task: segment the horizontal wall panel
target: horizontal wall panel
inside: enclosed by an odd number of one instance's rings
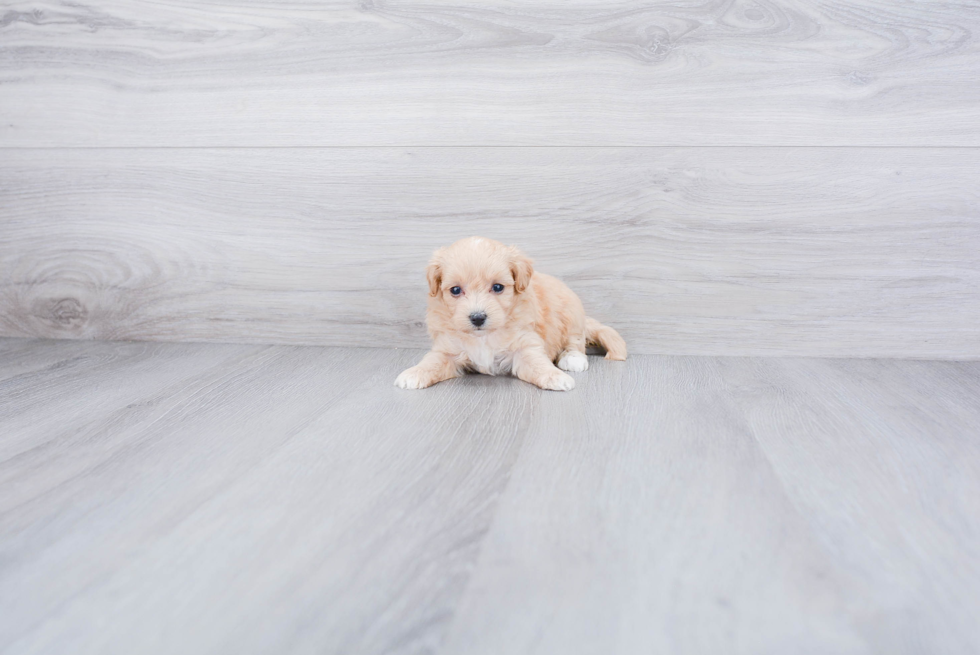
[[[461,237],[479,234],[522,246],[544,271],[561,277],[581,296],[589,313],[620,330],[634,352],[948,358],[980,358],[980,149],[747,148],[509,148],[331,149],[221,149],[7,150],[0,166],[0,335],[21,336],[419,347],[426,345],[424,267],[431,250]]]
[[[513,3],[460,0],[453,2],[228,2],[99,0],[85,3],[17,2],[0,16],[0,146],[158,146],[713,145],[797,145],[980,146],[980,38],[980,5],[974,2],[855,0],[819,3],[797,0],[710,2]]]

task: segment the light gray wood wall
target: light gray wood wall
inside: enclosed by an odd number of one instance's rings
[[[102,150],[94,161],[90,151],[63,150],[55,163],[49,151],[11,150],[3,166],[6,237],[0,248],[4,334],[120,339],[267,341],[297,343],[418,346],[426,344],[424,264],[433,247],[473,233],[520,243],[535,258],[540,269],[562,276],[581,295],[590,314],[619,328],[636,352],[789,353],[947,357],[980,355],[980,192],[973,181],[980,164],[980,149],[617,149],[434,149]]]
[[[75,3],[39,2],[5,11],[0,69],[0,135],[8,146],[159,146],[688,145],[980,145],[980,88],[978,74],[980,7],[976,2],[853,0],[820,3],[809,0],[640,0],[556,2],[500,0],[375,0],[304,1],[91,0]]]
[[[595,317],[620,329],[635,352],[978,358],[980,347],[980,5],[936,2],[608,3],[539,4],[493,3],[137,3],[103,1],[9,7],[0,17],[0,336],[425,346],[423,268],[431,250],[464,235],[483,234],[522,246],[544,271],[565,277]]]

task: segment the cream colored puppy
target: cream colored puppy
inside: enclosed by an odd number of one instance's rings
[[[401,388],[421,389],[468,372],[496,375],[510,373],[543,389],[568,391],[574,387],[574,379],[564,371],[583,371],[587,369],[586,343],[605,347],[607,360],[625,360],[627,354],[625,342],[617,332],[586,316],[580,300],[566,285],[556,278],[534,271],[531,260],[519,250],[486,238],[470,237],[435,252],[427,268],[429,295],[427,325],[434,346],[419,364],[402,372],[394,383]]]

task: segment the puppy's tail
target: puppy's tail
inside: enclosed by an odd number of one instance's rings
[[[606,359],[621,361],[625,360],[627,356],[627,350],[625,342],[621,336],[612,328],[601,324],[597,321],[587,316],[586,321],[586,335],[587,343],[603,347],[606,351]]]

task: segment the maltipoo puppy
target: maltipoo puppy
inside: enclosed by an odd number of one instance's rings
[[[473,237],[461,240],[435,252],[427,268],[429,291],[427,325],[434,345],[419,364],[402,372],[394,383],[401,388],[419,389],[471,372],[497,375],[510,373],[522,380],[547,390],[571,390],[576,381],[564,371],[580,372],[587,369],[586,343],[605,347],[607,360],[625,360],[627,353],[625,342],[617,332],[587,316],[577,295],[556,278],[534,271],[531,260],[517,249],[486,238]]]

